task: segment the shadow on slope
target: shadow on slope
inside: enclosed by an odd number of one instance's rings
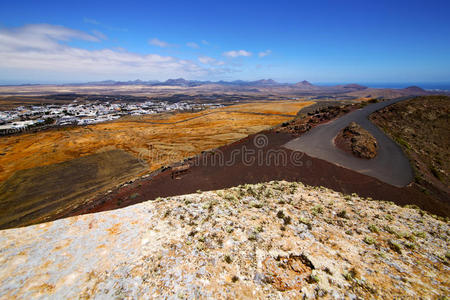
[[[53,219],[55,215],[75,209],[89,198],[139,174],[144,169],[135,157],[121,149],[108,151],[82,157],[60,163],[18,171],[7,180],[0,185],[0,229],[28,225],[42,222]]]

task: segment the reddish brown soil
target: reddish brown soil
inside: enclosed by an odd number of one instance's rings
[[[248,149],[253,149],[256,153],[260,152],[264,158],[267,151],[282,150],[290,157],[292,151],[280,147],[294,137],[287,133],[277,133],[273,131],[262,132],[268,139],[268,146],[263,148],[257,148],[253,142],[255,135],[250,136],[232,144],[218,148],[214,153],[223,152],[226,163],[232,156],[233,150],[240,151],[240,155],[234,155],[236,162],[229,166],[212,166],[210,157],[214,155],[209,151],[187,161],[191,166],[187,173],[181,175],[179,179],[172,179],[170,168],[161,172],[152,178],[142,179],[124,187],[118,189],[109,194],[94,200],[90,205],[72,212],[66,216],[83,214],[115,209],[157,198],[192,193],[198,190],[206,191],[220,189],[248,183],[257,183],[275,180],[300,181],[308,185],[323,186],[348,194],[355,193],[361,196],[382,200],[392,201],[399,205],[414,204],[432,213],[444,216],[450,216],[449,202],[443,203],[421,192],[415,187],[398,188],[381,182],[376,179],[335,165],[322,160],[303,155],[300,160],[304,166],[297,166],[290,162],[285,165],[280,164],[275,165],[273,160],[269,163],[246,165],[242,162],[242,150],[244,146]]]

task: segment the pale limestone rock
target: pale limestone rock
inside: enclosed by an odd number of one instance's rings
[[[337,299],[346,298],[393,298],[399,296],[410,298],[436,298],[450,293],[450,274],[448,265],[449,227],[447,223],[415,209],[404,208],[384,202],[370,201],[356,196],[344,196],[328,189],[308,187],[298,183],[272,182],[266,184],[248,185],[215,192],[180,196],[147,202],[117,210],[79,216],[33,226],[0,231],[0,299],[29,298],[109,298],[272,298],[327,297]],[[401,254],[393,250],[389,240],[395,241],[401,249]],[[347,212],[345,218],[337,216],[343,209]]]

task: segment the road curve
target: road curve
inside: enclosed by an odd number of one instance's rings
[[[368,120],[368,116],[372,113],[385,107],[404,100],[411,99],[411,97],[403,97],[368,105],[366,107],[356,110],[328,123],[316,127],[312,129],[298,138],[292,140],[283,146],[289,149],[304,152],[310,156],[328,161],[335,164],[378,179],[383,182],[399,187],[407,186],[413,180],[413,171],[407,158],[399,146],[381,131],[378,127]],[[379,147],[377,156],[370,160],[358,158],[336,147],[333,140],[340,131],[351,122],[355,122],[359,124],[373,135],[377,139]]]

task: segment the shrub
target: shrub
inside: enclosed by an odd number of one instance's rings
[[[305,225],[309,225],[311,224],[309,220],[303,217],[299,217],[299,222],[305,224]]]
[[[379,233],[379,230],[377,226],[373,224],[372,224],[368,226],[368,228],[371,232],[375,233]]]
[[[388,244],[391,249],[400,254],[402,253],[401,248],[399,244],[392,240],[388,240]]]
[[[323,207],[320,205],[316,205],[312,210],[313,215],[322,214],[323,212]]]
[[[231,255],[225,255],[224,260],[226,263],[230,264],[232,261],[231,257],[229,256]]]
[[[410,145],[403,139],[401,137],[397,136],[394,137],[395,142],[396,142],[401,145],[408,149],[411,149]]]
[[[421,238],[425,238],[426,236],[425,232],[419,231],[417,231],[413,233],[414,235]]]
[[[433,166],[429,166],[431,167],[429,168],[434,177],[435,177],[439,180],[442,181],[444,180],[442,175],[440,171]]]
[[[248,240],[251,241],[256,241],[257,239],[257,234],[254,232],[253,232],[248,236]]]
[[[357,270],[355,268],[351,268],[353,269],[350,269],[347,273],[343,274],[343,276],[347,281],[351,281],[357,278],[359,274]]]
[[[258,209],[263,207],[263,204],[259,202],[251,202],[251,207],[258,208]]]
[[[231,201],[233,202],[238,200],[236,196],[235,195],[231,193],[227,193],[224,197],[225,200]]]
[[[375,239],[373,239],[373,238],[369,236],[365,236],[363,240],[366,244],[371,245],[376,243]]]
[[[316,275],[311,274],[308,279],[307,281],[310,283],[316,283],[320,282],[320,278]]]
[[[404,238],[411,242],[415,242],[415,238],[414,235],[410,234],[412,233],[408,233],[404,235]]]
[[[415,249],[415,245],[416,244],[407,242],[406,244],[405,242],[405,245],[407,248],[412,250]]]
[[[228,233],[232,233],[234,230],[235,229],[231,226],[227,226],[225,229],[226,232]]]
[[[291,217],[289,216],[284,216],[283,221],[284,221],[284,225],[288,225],[291,224]]]
[[[395,232],[395,231],[391,226],[387,225],[382,228],[387,232],[391,234],[394,234]]]
[[[139,196],[141,195],[138,193],[132,193],[134,194],[130,195],[130,199],[135,199]]]
[[[338,217],[343,218],[348,218],[347,213],[345,210],[343,210],[338,213],[337,214]]]

